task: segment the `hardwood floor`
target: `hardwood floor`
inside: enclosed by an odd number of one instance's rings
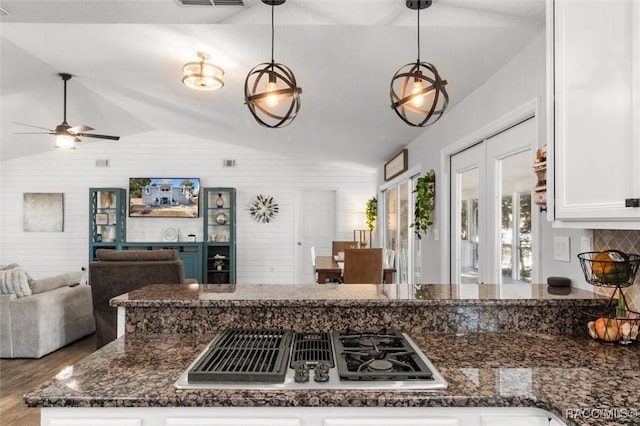
[[[40,426],[40,409],[25,407],[22,403],[22,397],[26,392],[35,388],[53,377],[64,368],[75,363],[95,350],[95,333],[39,359],[0,359],[0,426]]]

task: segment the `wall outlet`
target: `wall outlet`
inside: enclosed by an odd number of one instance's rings
[[[554,236],[554,260],[564,262],[570,262],[570,238],[568,237]]]

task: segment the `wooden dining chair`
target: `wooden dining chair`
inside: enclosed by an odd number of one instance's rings
[[[357,249],[358,247],[358,242],[354,241],[333,241],[332,244],[332,254],[333,256],[337,256],[339,252],[345,252],[346,249]]]
[[[383,257],[381,248],[376,248],[372,249],[345,249],[344,268],[344,275],[343,280],[344,284],[379,284],[383,283]]]

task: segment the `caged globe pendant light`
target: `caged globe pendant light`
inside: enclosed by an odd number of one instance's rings
[[[407,64],[398,70],[392,79],[390,87],[391,106],[401,119],[411,126],[422,127],[435,123],[445,111],[448,105],[449,97],[445,88],[447,81],[442,79],[434,65],[420,61],[420,10],[425,9],[431,5],[432,0],[406,0],[406,6],[413,10],[417,10],[418,20],[417,30],[418,58],[416,62]]]
[[[300,97],[302,90],[297,84],[294,74],[289,68],[282,64],[274,63],[274,6],[283,4],[286,0],[262,0],[262,2],[272,7],[271,20],[272,37],[271,62],[259,64],[252,69],[246,77],[244,90],[245,102],[254,118],[263,126],[271,128],[284,127],[292,122],[300,109]]]

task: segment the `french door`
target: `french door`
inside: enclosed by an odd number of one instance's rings
[[[416,240],[413,230],[410,226],[413,217],[414,201],[413,192],[418,173],[407,179],[382,189],[383,224],[382,248],[394,251],[394,265],[396,269],[395,279],[396,283],[421,283],[421,269],[420,244]]]
[[[532,208],[531,190],[534,185],[534,176],[531,169],[532,151],[535,140],[535,120],[529,119],[480,142],[450,157],[451,218],[451,246],[451,282],[457,284],[489,283],[500,284],[525,284],[531,282],[534,271],[534,249],[536,230],[535,222],[536,213]]]

